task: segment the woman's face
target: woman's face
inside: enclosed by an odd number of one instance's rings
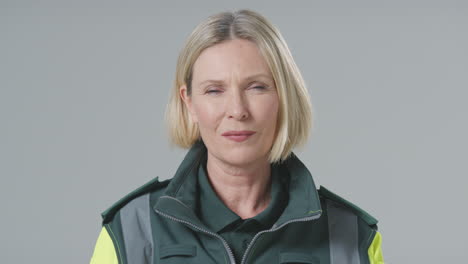
[[[279,102],[274,81],[268,66],[254,42],[242,39],[234,39],[215,45],[204,50],[197,59],[193,67],[192,84],[192,93],[189,98],[185,85],[181,87],[180,94],[186,105],[194,122],[198,123],[201,136],[208,150],[210,156],[234,166],[248,165],[267,158],[275,136]],[[226,133],[234,134],[229,137]]]

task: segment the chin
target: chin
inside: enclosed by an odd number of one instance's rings
[[[263,156],[261,153],[245,150],[240,150],[238,151],[234,150],[232,151],[226,151],[221,155],[224,157],[225,161],[231,164],[239,166],[249,164]]]
[[[268,158],[268,153],[262,153],[263,146],[260,144],[254,144],[245,142],[240,144],[237,143],[233,145],[231,144],[226,144],[223,142],[218,142],[217,146],[211,149],[213,154],[220,159],[232,165],[237,166],[247,165],[263,157]],[[208,147],[212,144],[208,144]]]

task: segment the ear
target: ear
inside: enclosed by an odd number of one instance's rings
[[[193,108],[192,101],[192,97],[188,95],[188,92],[187,87],[184,83],[179,89],[179,94],[185,105],[185,106],[189,112],[190,115],[193,122],[195,123],[199,122],[198,121],[197,117]]]

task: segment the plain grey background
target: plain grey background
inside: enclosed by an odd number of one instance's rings
[[[88,263],[101,227],[100,213],[129,192],[157,176],[162,179],[171,178],[187,150],[169,148],[163,121],[164,111],[174,75],[176,58],[187,36],[200,21],[217,12],[247,8],[260,12],[280,29],[308,85],[316,117],[311,138],[307,146],[295,152],[308,167],[317,185],[323,185],[360,206],[380,220],[379,227],[383,237],[383,252],[386,263],[465,263],[468,257],[467,206],[467,139],[468,5],[466,1],[266,1],[173,1],[2,1],[0,5],[0,176],[1,223],[0,228],[0,254],[2,263]]]

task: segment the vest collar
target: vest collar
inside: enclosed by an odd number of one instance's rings
[[[202,227],[207,228],[195,214],[195,209],[198,205],[196,196],[197,192],[197,169],[201,161],[207,154],[207,150],[205,145],[202,140],[198,140],[189,150],[177,170],[174,176],[168,185],[163,195],[156,200],[155,204],[152,205],[155,210],[174,218]],[[283,163],[275,163],[275,166],[281,166],[281,172],[289,174],[289,181],[285,189],[288,191],[289,199],[288,204],[274,226],[278,226],[288,221],[293,220],[310,217],[314,215],[320,215],[322,211],[318,193],[311,175],[309,171],[293,152]]]

